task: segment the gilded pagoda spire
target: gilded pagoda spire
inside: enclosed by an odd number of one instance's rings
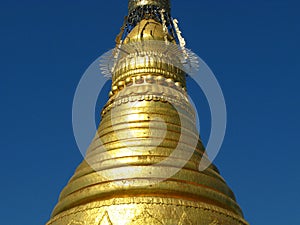
[[[156,6],[169,12],[170,12],[171,7],[170,4],[170,0],[129,0],[129,14],[137,8],[141,6]]]
[[[177,225],[193,224],[202,225],[222,224],[231,225],[246,225],[242,212],[236,201],[233,193],[220,175],[218,170],[213,164],[204,171],[199,171],[200,160],[204,158],[208,161],[205,150],[197,132],[195,124],[195,112],[187,97],[185,63],[189,60],[189,56],[185,49],[185,43],[176,21],[170,15],[170,0],[129,0],[129,14],[126,18],[121,32],[118,36],[116,46],[111,56],[105,60],[110,60],[109,66],[103,70],[106,75],[112,77],[112,87],[109,94],[110,98],[102,111],[102,119],[95,137],[88,150],[84,160],[61,193],[57,204],[47,225],[122,225],[139,224],[154,225],[158,224]]]

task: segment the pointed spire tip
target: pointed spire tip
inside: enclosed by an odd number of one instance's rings
[[[149,5],[154,5],[166,10],[166,11],[170,11],[170,0],[129,0],[129,12],[131,12],[136,8],[140,6]]]

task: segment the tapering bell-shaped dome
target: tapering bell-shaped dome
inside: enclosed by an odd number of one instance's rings
[[[185,78],[186,74],[181,59],[185,57],[182,42],[182,38],[168,11],[170,4],[168,0],[129,0],[129,7],[130,15],[127,19],[117,42],[117,47],[113,53],[114,64],[110,70],[112,74],[112,88],[109,99],[102,112],[102,119],[96,135],[87,152],[85,159],[77,169],[70,181],[61,193],[60,198],[47,225],[122,225],[141,224],[150,225],[163,224],[172,225],[176,224],[183,225],[193,224],[198,225],[246,225],[242,212],[235,200],[233,193],[220,175],[216,167],[212,165],[204,171],[199,171],[199,164],[201,159],[208,160],[203,146],[196,129],[194,110],[187,97]]]

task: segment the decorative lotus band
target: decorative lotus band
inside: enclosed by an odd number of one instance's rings
[[[171,43],[167,45],[164,41],[152,41],[148,41],[131,43],[122,45],[120,48],[116,48],[101,57],[100,66],[102,73],[108,78],[112,78],[113,86],[118,86],[119,82],[123,82],[128,78],[140,75],[151,74],[154,76],[163,76],[167,79],[171,79],[175,82],[179,82],[182,88],[186,87],[186,82],[185,78],[186,74],[192,75],[198,72],[199,66],[199,62],[197,56],[191,50],[187,50],[189,58],[186,60],[181,48],[178,45]]]
[[[131,12],[138,7],[146,5],[152,5],[160,7],[161,9],[165,9],[166,11],[170,12],[170,0],[129,0],[129,12]]]

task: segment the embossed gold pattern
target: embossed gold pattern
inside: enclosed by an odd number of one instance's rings
[[[202,143],[198,135],[195,123],[195,112],[188,99],[185,87],[185,75],[183,71],[174,65],[163,63],[161,58],[153,56],[151,64],[142,60],[133,66],[128,62],[126,54],[116,65],[109,99],[102,112],[102,120],[99,126],[98,131],[88,150],[84,161],[80,164],[75,173],[61,193],[59,200],[47,225],[135,225],[139,224],[152,225],[164,224],[169,225],[218,225],[247,225],[241,210],[236,202],[233,193],[220,175],[218,169],[213,165],[204,171],[198,171],[199,162],[203,158],[208,160]],[[143,38],[161,41],[165,42],[165,31],[160,23],[150,20],[144,20],[139,23],[144,29],[134,28],[125,40],[126,44],[134,42],[144,42]],[[153,4],[165,8],[169,8],[169,0],[129,0],[130,11],[143,4]],[[165,138],[161,139],[163,125],[165,129]],[[171,176],[167,176],[171,170],[178,171]],[[174,45],[171,35],[167,40]],[[197,140],[196,146],[191,143],[193,139]],[[177,155],[172,153],[178,148]],[[165,162],[166,157],[171,160]]]
[[[161,8],[169,11],[170,9],[170,0],[129,0],[129,12],[133,11],[136,8],[140,6],[147,5],[152,5],[159,6]]]

